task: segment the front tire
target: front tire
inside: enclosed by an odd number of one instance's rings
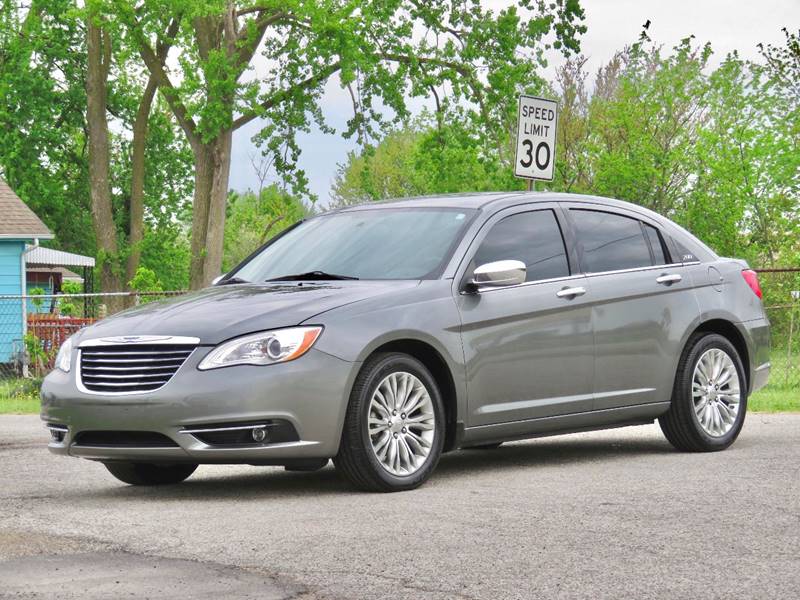
[[[114,477],[123,482],[132,485],[144,485],[149,486],[173,484],[180,483],[190,476],[197,468],[198,464],[162,464],[127,462],[105,462],[105,466]]]
[[[426,367],[416,359],[403,353],[381,353],[370,358],[362,368],[354,384],[347,410],[339,453],[334,459],[337,470],[356,487],[365,491],[390,492],[409,490],[417,487],[427,480],[437,464],[441,454],[444,440],[444,411],[442,398],[436,382]]]
[[[744,422],[747,403],[747,384],[743,364],[736,349],[727,338],[717,334],[699,333],[691,337],[680,359],[669,411],[659,418],[659,424],[668,441],[679,450],[697,452],[719,451],[728,447],[737,439]]]

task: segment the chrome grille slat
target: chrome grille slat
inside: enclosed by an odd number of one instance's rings
[[[168,380],[171,377],[172,373],[157,373],[155,374],[137,374],[133,375],[103,374],[83,374],[84,381],[91,380],[97,380],[102,381],[106,379],[134,381],[140,379],[150,379],[155,378]]]
[[[162,370],[171,371],[173,367],[167,366],[146,366],[124,367],[114,366],[116,367],[96,366],[83,365],[83,371],[96,371],[100,370],[105,371],[119,372],[140,371],[145,371]]]
[[[189,357],[196,347],[183,344],[170,344],[122,343],[118,345],[105,345],[100,348],[90,347],[81,349],[80,360],[80,382],[85,391],[98,393],[121,394],[151,392],[160,388],[170,380]]]
[[[152,352],[131,351],[119,352],[98,351],[91,349],[82,349],[82,351],[85,355],[94,357],[97,356],[117,356],[121,355],[130,356],[151,356]],[[165,355],[171,355],[173,354],[183,356],[189,355],[190,351],[170,351],[161,353]]]
[[[83,358],[84,362],[107,364],[105,363],[116,364],[143,363],[151,363],[176,362],[181,363],[186,360],[183,358],[170,358],[130,359],[105,359]]]

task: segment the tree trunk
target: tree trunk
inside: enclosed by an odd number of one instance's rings
[[[149,116],[152,104],[157,88],[155,80],[151,75],[140,102],[133,127],[131,166],[131,181],[129,219],[129,238],[130,252],[127,259],[126,278],[126,286],[134,277],[139,266],[141,255],[141,245],[143,238],[144,197],[145,169],[145,155]]]
[[[109,176],[110,154],[107,115],[107,81],[111,55],[110,40],[107,33],[102,30],[90,13],[87,22],[87,74],[86,81],[87,103],[88,165],[93,224],[99,253],[100,275],[100,283],[102,292],[113,292],[120,291],[121,285],[118,267],[118,251],[116,227],[114,221]],[[122,305],[119,298],[112,297],[106,304],[110,313],[119,309]]]
[[[191,247],[190,288],[199,289],[210,284],[211,280],[221,274],[225,217],[231,156],[232,138],[232,130],[224,130],[210,143],[199,143],[194,146],[195,170],[195,184]]]

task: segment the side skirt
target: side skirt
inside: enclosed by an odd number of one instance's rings
[[[533,419],[465,428],[458,447],[467,447],[473,445],[508,441],[612,428],[648,424],[669,409],[670,402],[658,402],[638,405]]]

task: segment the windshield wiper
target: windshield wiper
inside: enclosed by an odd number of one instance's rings
[[[329,273],[317,270],[299,274],[287,275],[269,279],[265,282],[293,281],[316,280],[358,280],[358,277],[334,274]]]
[[[228,279],[224,279],[219,281],[215,285],[219,286],[223,285],[238,284],[251,283],[246,280],[235,276]]]

